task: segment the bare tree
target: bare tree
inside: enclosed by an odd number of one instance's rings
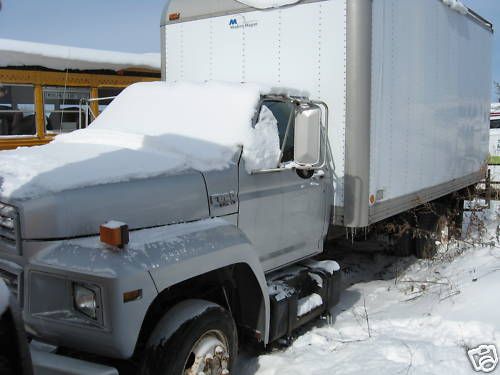
[[[495,92],[498,98],[499,103],[500,101],[500,83],[496,81],[494,81],[494,84]]]

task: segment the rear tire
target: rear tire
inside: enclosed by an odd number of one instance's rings
[[[449,221],[446,208],[442,204],[434,203],[430,212],[426,212],[418,214],[418,227],[420,230],[415,239],[415,256],[419,259],[432,259],[436,255],[439,244],[447,242],[449,238]]]
[[[237,330],[233,319],[229,313],[221,307],[212,305],[201,314],[182,323],[170,337],[161,339],[158,344],[149,344],[145,351],[139,374],[144,375],[197,375],[203,373],[224,375],[229,374],[236,359],[237,353]],[[151,336],[158,337],[160,327],[156,327]],[[178,319],[183,317],[173,317]]]

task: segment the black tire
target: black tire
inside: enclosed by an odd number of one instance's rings
[[[413,234],[408,231],[396,239],[395,245],[393,249],[393,254],[397,257],[408,257],[414,254],[415,250],[415,242],[413,238]]]
[[[441,238],[442,232],[445,228],[449,230],[449,221],[446,208],[442,204],[435,203],[431,212],[420,213],[417,220],[419,229],[421,230],[415,238],[415,256],[419,259],[432,259],[436,255],[438,247],[436,241]]]
[[[0,316],[0,375],[31,375],[33,372],[27,340],[20,318],[20,314],[12,302],[10,308]]]
[[[458,239],[461,238],[462,232],[463,221],[464,209],[464,199],[460,198],[453,199],[452,211],[450,217],[450,237],[454,237]]]
[[[397,257],[408,257],[415,254],[415,245],[413,229],[415,225],[415,219],[413,215],[406,213],[404,213],[399,215],[395,222],[397,228],[396,233],[392,234],[392,239],[393,243],[392,248],[392,254]]]
[[[142,363],[139,372],[140,375],[184,375],[185,366],[191,355],[191,351],[197,342],[206,334],[212,331],[217,331],[222,333],[227,341],[227,349],[230,357],[228,368],[230,372],[236,359],[238,342],[237,337],[237,330],[232,316],[222,307],[210,307],[201,314],[194,318],[185,322],[166,340],[162,339],[159,345],[147,347],[144,354]],[[153,337],[156,331],[153,331]]]

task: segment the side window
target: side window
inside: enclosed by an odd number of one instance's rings
[[[0,84],[0,136],[23,136],[36,135],[36,121],[34,99],[34,87],[26,85],[4,85]]]
[[[285,141],[285,137],[288,124],[291,116],[290,127],[286,141],[283,153],[282,162],[293,161],[294,157],[294,108],[293,104],[288,102],[274,101],[266,101],[262,104],[265,106],[270,110],[271,110],[276,119],[278,123],[278,129],[280,141],[280,147],[283,148],[283,144]]]
[[[90,88],[66,87],[43,87],[44,108],[46,119],[46,129],[48,133],[55,134],[70,132],[79,128],[85,124],[85,117],[83,112],[79,117],[80,111],[79,107],[81,99],[90,99]]]
[[[490,129],[500,129],[500,119],[493,119],[492,121],[491,119]]]
[[[98,88],[98,98],[112,98],[118,96],[124,89],[125,88],[104,87],[100,88]],[[99,112],[101,112],[110,104],[113,99],[102,99],[104,100],[99,100]]]

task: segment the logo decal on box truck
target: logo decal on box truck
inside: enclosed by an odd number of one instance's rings
[[[245,16],[241,15],[237,15],[235,18],[231,18],[229,21],[229,25],[230,29],[231,29],[252,28],[257,26],[258,25],[258,21],[254,20],[250,21],[247,21]]]

